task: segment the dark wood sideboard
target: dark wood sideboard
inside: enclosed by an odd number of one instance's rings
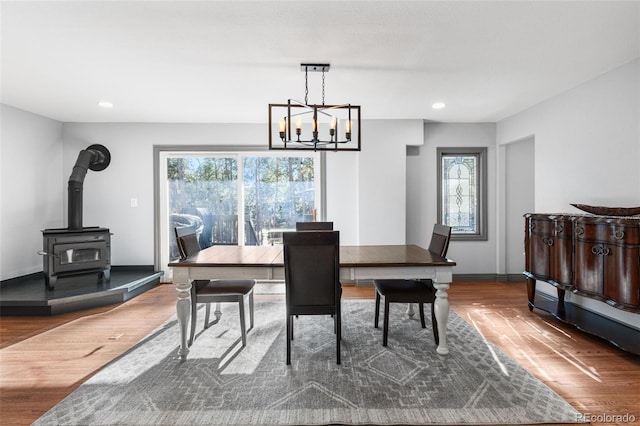
[[[565,302],[566,291],[597,300],[619,309],[637,314],[640,327],[640,217],[620,217],[589,215],[530,213],[525,215],[525,273],[527,284],[529,309],[538,308],[551,313],[557,318],[610,341],[623,349],[640,354],[640,331],[586,310],[574,304]],[[557,287],[557,301],[536,299],[536,281],[543,281]]]

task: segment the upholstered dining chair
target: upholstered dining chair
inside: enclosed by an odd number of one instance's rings
[[[206,309],[204,327],[206,329],[218,322],[219,318],[209,323],[211,303],[238,302],[242,341],[242,345],[246,347],[247,333],[245,315],[245,299],[248,299],[249,306],[250,330],[254,325],[254,307],[253,292],[256,281],[252,279],[216,279],[212,280],[193,280],[191,290],[191,317],[190,336],[188,344],[190,347],[194,341],[197,316],[197,304],[206,303]],[[198,253],[201,249],[198,239],[193,227],[175,227],[176,240],[182,261],[183,260]]]
[[[283,232],[286,299],[286,332],[287,336],[286,351],[286,364],[291,365],[291,342],[293,338],[293,316],[302,315],[332,315],[334,320],[334,331],[336,335],[336,362],[340,365],[341,319],[341,284],[339,278],[339,231],[323,231]]]
[[[373,282],[376,292],[374,328],[378,328],[380,303],[381,297],[384,299],[383,340],[382,346],[387,346],[388,340],[389,316],[389,307],[390,303],[417,303],[418,305],[421,324],[422,328],[426,328],[424,312],[424,304],[429,303],[434,304],[436,291],[432,279],[375,279]],[[451,227],[435,223],[428,251],[433,255],[440,258],[446,258],[451,234]],[[439,344],[439,338],[435,313],[432,305],[431,313],[433,334],[436,345]]]
[[[314,222],[296,222],[296,231],[322,230],[333,230],[333,222],[321,221],[316,221]]]

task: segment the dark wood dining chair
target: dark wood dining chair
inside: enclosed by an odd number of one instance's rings
[[[291,365],[291,342],[293,338],[293,317],[299,315],[332,315],[334,320],[334,331],[336,335],[336,356],[337,364],[341,364],[340,355],[341,329],[341,284],[339,278],[339,231],[306,231],[302,232],[283,232],[286,299],[286,317],[287,325],[286,364]]]
[[[245,299],[248,299],[249,305],[250,329],[254,327],[254,307],[253,292],[256,280],[250,279],[216,279],[212,280],[193,280],[191,290],[191,325],[188,345],[191,346],[195,337],[195,326],[197,318],[197,304],[206,303],[206,308],[204,330],[219,321],[218,317],[214,322],[209,322],[210,317],[211,303],[217,303],[234,302],[238,303],[242,341],[242,345],[246,347],[247,333],[245,315]],[[198,253],[201,249],[197,236],[193,227],[175,227],[176,240],[182,261],[183,260]]]
[[[431,279],[375,279],[373,282],[376,292],[375,312],[374,327],[378,329],[380,302],[382,296],[384,300],[383,339],[382,346],[387,346],[388,339],[389,317],[389,305],[392,303],[417,303],[418,305],[421,324],[422,328],[426,328],[424,312],[424,304],[428,303],[432,304],[431,310],[432,326],[435,343],[439,345],[439,338],[436,319],[433,307],[436,292]],[[435,223],[428,251],[434,256],[441,258],[446,258],[451,234],[451,227]]]
[[[325,230],[333,230],[333,222],[321,221],[315,221],[313,222],[296,222],[296,231]]]

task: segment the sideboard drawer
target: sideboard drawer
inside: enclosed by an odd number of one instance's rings
[[[600,223],[586,223],[581,219],[575,221],[575,227],[574,232],[577,239],[585,241],[595,241],[605,243],[622,243],[628,245],[635,245],[640,244],[640,227],[617,223],[608,221]]]

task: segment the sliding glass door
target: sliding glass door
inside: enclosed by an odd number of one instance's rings
[[[245,214],[250,222],[251,228],[255,230],[256,244],[261,245],[269,245],[281,243],[283,230],[294,230],[296,221],[312,221],[316,216],[317,208],[315,178],[314,157],[294,157],[252,156],[243,158],[243,197]]]
[[[320,155],[316,153],[273,154],[269,152],[235,152],[159,150],[157,155],[158,167],[158,215],[159,267],[166,271],[166,264],[179,258],[174,232],[175,226],[194,226],[202,248],[214,245],[271,245],[282,243],[282,231],[295,229],[296,221],[321,220],[321,178]]]

